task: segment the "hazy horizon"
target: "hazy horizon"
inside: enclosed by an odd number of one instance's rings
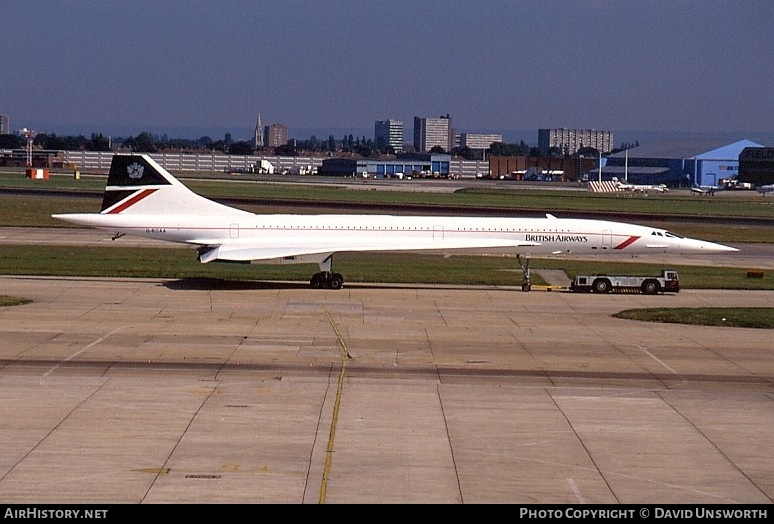
[[[95,132],[107,137],[118,138],[134,137],[143,132],[148,132],[155,136],[166,136],[171,139],[175,138],[194,140],[204,137],[209,137],[214,140],[223,139],[228,132],[234,141],[243,140],[252,143],[255,128],[237,127],[232,128],[161,126],[158,130],[148,126],[116,126],[104,128],[91,127],[87,125],[64,125],[59,128],[33,129],[40,133],[53,133],[59,136],[76,136],[81,135],[88,137]],[[617,147],[623,143],[643,144],[666,140],[695,139],[719,139],[731,142],[744,139],[748,139],[766,146],[774,146],[774,133],[734,131],[695,132],[682,130],[655,131],[649,130],[604,130],[614,132],[614,146]],[[374,139],[374,127],[351,129],[330,127],[317,129],[307,128],[289,129],[289,139],[306,140],[315,135],[317,139],[326,140],[331,133],[337,141],[351,134],[356,138]],[[503,129],[499,130],[468,130],[464,132],[499,133],[503,135],[503,142],[517,144],[522,141],[530,147],[536,147],[538,142],[538,129],[531,130],[519,129]],[[413,137],[411,129],[404,129],[404,143],[412,143]]]
[[[595,129],[613,131],[616,143],[650,140],[652,136],[733,136],[774,143],[774,97],[770,96],[774,77],[774,10],[768,0],[692,2],[665,0],[622,2],[615,0],[492,0],[476,4],[461,0],[234,0],[216,5],[204,0],[177,2],[102,0],[13,2],[5,7],[0,43],[5,59],[0,77],[0,114],[9,115],[12,131],[24,128],[60,134],[100,133],[133,137],[143,131],[182,139],[230,133],[236,139],[250,139],[259,113],[264,125],[283,123],[293,139],[349,134],[372,137],[375,120],[392,119],[404,121],[404,139],[410,139],[414,116],[433,117],[449,114],[457,132],[501,132],[506,142],[536,142],[539,128]]]

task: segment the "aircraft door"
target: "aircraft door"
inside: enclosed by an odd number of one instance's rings
[[[440,225],[436,225],[434,226],[433,227],[433,240],[443,240],[444,238],[444,227]]]
[[[233,223],[231,224],[230,225],[229,234],[229,238],[234,239],[238,239],[239,237],[239,224]]]
[[[602,236],[602,248],[604,249],[608,249],[612,248],[612,231],[610,230],[604,230]]]

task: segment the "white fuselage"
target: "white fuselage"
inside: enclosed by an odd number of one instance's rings
[[[665,231],[645,226],[598,220],[545,218],[456,217],[446,216],[342,215],[312,215],[284,214],[256,215],[248,213],[237,213],[233,215],[151,215],[93,214],[67,215],[67,220],[115,232],[201,246],[222,245],[236,250],[240,245],[251,245],[250,259],[271,257],[255,257],[261,246],[275,249],[271,253],[280,256],[296,252],[313,253],[348,251],[439,250],[486,248],[512,248],[512,253],[563,253],[588,254],[616,251],[634,254],[661,252],[723,251],[731,249],[712,243],[679,237]]]

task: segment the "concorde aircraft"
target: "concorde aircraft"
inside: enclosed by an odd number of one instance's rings
[[[495,217],[367,215],[349,214],[315,215],[291,214],[255,214],[218,203],[194,193],[147,155],[116,154],[113,158],[100,213],[54,214],[53,218],[113,232],[115,239],[125,234],[140,236],[197,246],[199,262],[222,261],[267,264],[318,263],[320,271],[311,276],[311,287],[337,289],[343,286],[344,276],[333,271],[333,255],[338,252],[427,251],[448,254],[465,250],[508,252],[516,255],[524,275],[522,290],[530,291],[529,258],[532,254],[588,254],[709,253],[738,251],[732,247],[683,237],[662,229],[631,224],[597,220],[558,218],[549,214],[541,218]]]

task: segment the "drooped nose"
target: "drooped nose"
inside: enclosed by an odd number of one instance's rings
[[[708,252],[714,252],[718,253],[729,252],[736,252],[740,249],[720,244],[710,242],[702,241],[698,241],[698,247],[701,251]]]

